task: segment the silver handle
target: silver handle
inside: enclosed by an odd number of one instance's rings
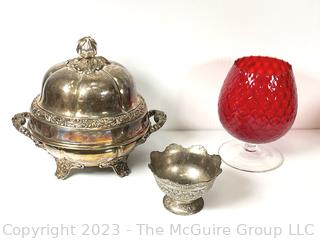
[[[167,117],[165,113],[161,111],[157,110],[151,110],[147,113],[149,118],[153,117],[155,124],[151,125],[147,133],[139,140],[139,144],[144,143],[146,140],[150,135],[158,130],[165,124]]]
[[[12,117],[12,122],[15,128],[21,133],[28,137],[34,142],[36,146],[41,147],[43,147],[43,143],[39,141],[34,137],[30,131],[30,130],[25,127],[24,126],[25,123],[26,125],[27,119],[30,119],[30,113],[28,112],[23,112],[21,113],[15,114],[13,118]]]

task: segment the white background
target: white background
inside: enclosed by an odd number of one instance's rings
[[[122,180],[109,171],[88,171],[76,174],[65,181],[58,181],[54,176],[55,163],[47,153],[35,148],[32,143],[13,128],[10,119],[15,113],[29,110],[32,99],[40,92],[42,78],[46,70],[54,64],[76,56],[75,48],[79,38],[90,35],[98,41],[98,53],[127,67],[134,77],[139,91],[146,99],[149,108],[164,110],[168,116],[166,130],[192,130],[221,129],[217,113],[218,95],[224,79],[234,60],[244,55],[267,55],[285,59],[293,65],[299,94],[299,109],[294,128],[320,128],[320,60],[320,0],[270,0],[266,1],[250,0],[180,0],[131,0],[94,0],[60,1],[11,0],[0,2],[0,24],[1,116],[0,219],[0,224],[12,223],[22,226],[44,226],[51,224],[116,223],[125,228],[131,228],[137,223],[152,223],[158,226],[173,223],[235,226],[240,223],[256,224],[260,226],[319,223],[319,176],[320,135],[319,130],[294,130],[274,144],[285,154],[286,162],[280,169],[266,174],[250,174],[239,172],[223,166],[224,171],[215,184],[214,189],[205,197],[206,207],[201,213],[190,217],[178,217],[164,210],[161,203],[163,195],[157,187],[147,166],[150,151],[161,150],[172,141],[183,145],[202,144],[212,153],[216,153],[220,144],[231,138],[225,131],[160,131],[132,153],[128,161],[133,173]],[[317,226],[318,238],[299,237],[291,239],[320,239],[320,226]],[[133,233],[131,239],[147,239]],[[0,239],[20,239],[5,237],[0,234]],[[122,239],[130,233],[115,238]],[[64,239],[89,239],[77,237]],[[242,239],[234,235],[230,239]],[[257,236],[256,239],[272,239]],[[111,239],[109,236],[96,239]]]
[[[221,128],[217,113],[217,105],[218,95],[224,79],[232,64],[236,58],[248,55],[266,55],[285,59],[293,65],[299,94],[299,109],[294,128],[316,128],[320,126],[320,98],[319,94],[320,84],[320,0],[270,0],[266,1],[250,0],[163,0],[159,1],[145,0],[121,0],[59,1],[11,0],[2,2],[0,8],[2,89],[6,88],[10,92],[15,91],[14,97],[10,97],[11,112],[27,110],[34,96],[39,93],[43,76],[47,69],[54,64],[77,56],[75,49],[79,38],[90,35],[98,41],[98,54],[119,62],[126,66],[135,78],[138,90],[146,98],[149,108],[163,109],[168,115],[169,119],[166,125],[166,129],[212,129]]]

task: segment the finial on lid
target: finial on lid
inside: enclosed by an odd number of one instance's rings
[[[95,56],[97,53],[97,44],[95,40],[89,36],[81,38],[78,42],[77,49],[76,49],[79,55],[83,58],[90,58],[95,57]]]

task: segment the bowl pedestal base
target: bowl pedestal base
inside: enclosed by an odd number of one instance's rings
[[[204,205],[204,201],[202,197],[199,198],[195,200],[188,202],[178,201],[171,198],[167,195],[165,195],[163,199],[163,203],[166,209],[175,214],[180,215],[191,215],[197,213],[202,210],[202,209]]]

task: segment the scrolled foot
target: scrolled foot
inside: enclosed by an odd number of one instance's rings
[[[56,163],[57,167],[56,172],[55,174],[58,179],[65,179],[69,176],[71,169],[80,169],[85,167],[83,165],[78,163],[72,162],[66,159],[56,159]]]
[[[123,157],[116,158],[111,160],[103,161],[99,164],[99,167],[102,168],[107,168],[111,167],[116,174],[121,177],[124,177],[129,175],[130,174],[130,170],[128,166],[126,161],[127,161],[128,156],[121,156]]]
[[[129,175],[130,174],[130,170],[126,162],[124,161],[118,161],[118,162],[111,166],[116,174],[121,177],[124,177]]]

